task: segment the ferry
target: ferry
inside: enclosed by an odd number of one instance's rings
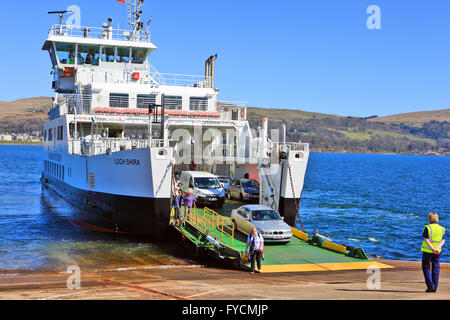
[[[51,60],[52,88],[55,93],[48,120],[44,126],[44,157],[41,181],[44,192],[68,207],[74,223],[84,228],[96,231],[160,237],[164,235],[170,224],[170,214],[175,181],[175,172],[188,170],[205,171],[218,175],[239,178],[247,176],[260,182],[259,203],[275,209],[292,227],[296,222],[309,154],[309,144],[286,142],[285,128],[280,128],[278,136],[275,129],[269,131],[268,118],[261,119],[258,129],[252,129],[247,119],[248,108],[246,103],[219,101],[214,81],[217,55],[212,55],[205,61],[205,75],[161,74],[150,62],[150,54],[158,48],[151,42],[150,21],[143,23],[143,0],[128,0],[129,30],[115,29],[113,19],[109,17],[99,28],[64,25],[65,11],[49,12],[59,15],[59,23],[51,27],[42,49],[48,52]]]

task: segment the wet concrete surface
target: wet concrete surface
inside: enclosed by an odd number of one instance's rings
[[[68,289],[67,280],[70,274],[58,272],[21,274],[0,274],[0,299],[39,300],[166,300],[259,300],[358,299],[378,300],[389,299],[399,299],[403,300],[414,299],[450,299],[450,264],[441,264],[440,286],[437,293],[425,293],[425,286],[420,262],[381,260],[379,261],[396,267],[392,269],[380,269],[380,287],[368,287],[367,282],[372,273],[362,270],[258,274],[252,274],[243,271],[198,265],[172,266],[140,266],[129,268],[120,268],[112,270],[80,271],[80,289]]]

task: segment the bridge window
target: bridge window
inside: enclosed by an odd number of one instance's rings
[[[132,63],[139,64],[143,64],[146,59],[147,55],[147,49],[139,48],[133,48],[132,51]]]
[[[109,105],[110,107],[119,108],[128,108],[129,104],[129,96],[128,94],[110,93]]]
[[[182,97],[180,96],[164,96],[164,108],[169,109],[177,110],[181,110],[182,108]]]
[[[101,61],[106,62],[114,62],[115,56],[115,51],[113,47],[102,47],[101,53],[100,55]]]
[[[190,97],[190,110],[201,111],[207,111],[208,109],[208,98],[206,97]]]
[[[117,50],[117,62],[129,62],[130,60],[130,48],[122,47],[118,47]]]
[[[156,95],[150,94],[152,95],[137,95],[137,108],[148,108],[148,106],[152,104],[156,104]]]
[[[99,46],[91,45],[79,45],[78,48],[78,64],[80,65],[84,64],[89,65],[93,65],[98,66],[99,64],[100,50]]]
[[[66,43],[55,43],[56,50],[58,59],[61,64],[74,64],[75,62],[75,46],[74,44]]]

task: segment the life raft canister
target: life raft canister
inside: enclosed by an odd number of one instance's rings
[[[75,73],[75,68],[73,67],[64,67],[63,70],[63,77],[65,78],[69,78],[74,77]]]

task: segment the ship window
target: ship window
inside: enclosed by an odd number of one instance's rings
[[[120,62],[129,62],[130,52],[130,48],[124,47],[118,47],[117,50],[117,61]]]
[[[152,95],[154,94],[150,95],[137,95],[137,108],[148,108],[148,106],[152,104],[156,104],[156,95]]]
[[[143,64],[146,58],[147,54],[147,49],[139,48],[133,48],[132,51],[132,63],[139,64]]]
[[[44,133],[44,141],[47,141],[47,131],[45,128]]]
[[[75,62],[74,60],[75,56],[74,51],[75,53],[75,46],[74,44],[66,43],[55,43],[58,58],[60,63],[65,64],[74,64]]]
[[[180,96],[164,96],[164,108],[169,109],[177,110],[181,110],[182,108],[182,97]]]
[[[57,140],[63,140],[63,126],[59,126],[57,129]]]
[[[208,109],[208,101],[207,97],[190,97],[190,110],[205,111],[209,110]]]
[[[79,45],[78,48],[78,63],[79,65],[83,64],[90,65],[98,66],[99,64],[99,59],[100,53],[99,55],[100,50],[98,46],[92,45]]]
[[[115,51],[113,47],[102,47],[101,54],[101,61],[106,62],[114,62],[115,55]]]
[[[110,93],[110,95],[109,106],[115,108],[128,108],[129,104],[129,96],[128,94]]]
[[[52,129],[51,127],[48,131],[48,141],[52,141],[53,139],[53,134]]]

